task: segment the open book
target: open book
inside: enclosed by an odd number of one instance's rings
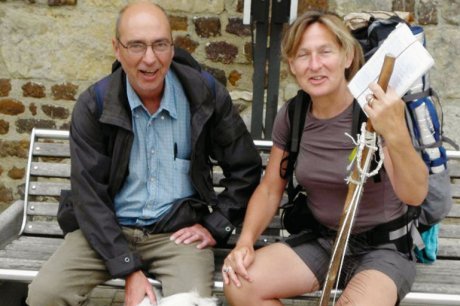
[[[396,90],[400,97],[407,93],[414,83],[428,71],[434,64],[434,60],[415,35],[413,35],[409,27],[405,24],[401,22],[389,35],[376,52],[358,72],[350,82],[348,86],[351,92],[362,107],[367,103],[366,96],[372,92],[368,89],[370,83],[377,81],[386,53],[396,57],[393,73],[389,83],[389,86]]]

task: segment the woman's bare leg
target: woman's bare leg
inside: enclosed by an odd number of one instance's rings
[[[241,278],[242,285],[238,288],[233,283],[226,285],[224,289],[227,299],[231,305],[240,306],[268,306],[283,305],[278,299],[294,296],[313,291],[318,290],[318,282],[312,272],[291,248],[281,243],[276,243],[260,249],[256,251],[256,256],[253,264],[249,267],[248,272],[252,278],[252,282],[248,282]]]

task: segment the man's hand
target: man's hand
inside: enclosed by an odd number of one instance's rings
[[[131,274],[126,278],[125,287],[125,306],[137,306],[144,298],[146,295],[149,299],[152,305],[156,305],[156,297],[151,285],[148,280],[146,276],[144,275],[142,271],[136,271]]]
[[[208,246],[213,246],[217,244],[215,240],[210,233],[206,228],[199,224],[195,224],[195,225],[181,229],[172,234],[170,238],[172,240],[177,244],[189,244],[197,241],[201,241],[196,247],[200,249],[204,248]]]

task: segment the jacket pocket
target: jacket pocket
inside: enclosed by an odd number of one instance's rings
[[[64,234],[65,235],[70,232],[74,231],[79,228],[79,226],[75,216],[71,194],[71,190],[62,190],[61,192],[58,210],[57,217],[58,223]]]
[[[163,233],[174,232],[185,227],[193,225],[201,222],[202,218],[209,213],[209,209],[205,202],[199,200],[194,198],[186,198],[178,200],[174,203],[170,211],[164,216],[158,222],[153,225],[150,231],[152,233]]]

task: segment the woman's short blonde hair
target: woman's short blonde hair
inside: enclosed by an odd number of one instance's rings
[[[346,56],[352,56],[353,58],[352,64],[345,71],[345,77],[348,82],[352,78],[364,63],[363,51],[357,40],[352,35],[350,31],[346,26],[342,19],[337,15],[331,12],[312,11],[308,11],[296,19],[286,32],[283,38],[282,45],[282,54],[285,60],[294,58],[298,50],[304,32],[309,26],[315,23],[320,23],[327,27],[335,36],[339,45],[345,52]]]

